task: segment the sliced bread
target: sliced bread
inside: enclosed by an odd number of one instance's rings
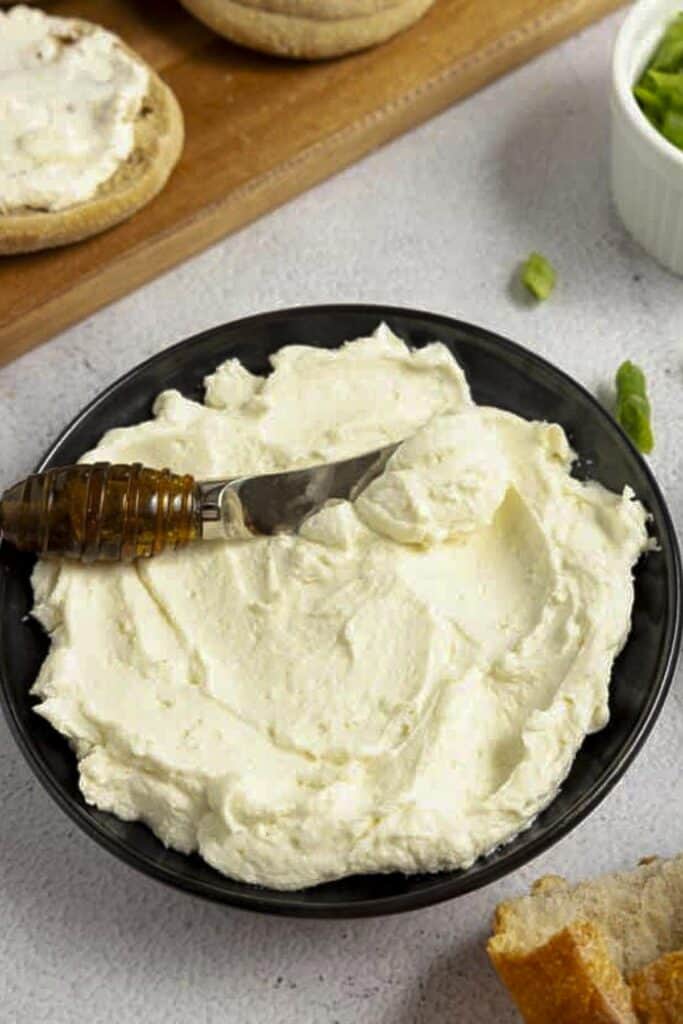
[[[493,936],[487,945],[491,960],[511,993],[527,1024],[635,1024],[639,1021],[683,1021],[683,1017],[647,1016],[655,990],[663,993],[667,1002],[660,1012],[670,1012],[671,1001],[681,989],[681,960],[665,956],[683,947],[683,854],[671,860],[651,859],[630,872],[623,872],[570,886],[563,878],[547,877],[536,883],[528,896],[501,904],[496,911]]]

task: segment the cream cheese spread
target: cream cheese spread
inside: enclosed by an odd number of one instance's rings
[[[0,14],[0,214],[25,209],[55,212],[92,198],[99,186],[106,182],[133,151],[135,140],[135,121],[148,90],[150,76],[144,65],[129,55],[114,35],[100,28],[84,29],[81,23],[49,15],[22,5]]]
[[[35,614],[51,633],[52,646],[33,691],[42,699],[37,710],[72,742],[79,760],[81,789],[87,801],[126,820],[144,820],[169,847],[200,853],[213,867],[235,878],[288,890],[359,872],[439,870],[468,864],[523,829],[556,793],[585,735],[606,725],[611,664],[628,636],[633,595],[632,567],[648,544],[644,510],[627,488],[621,495],[571,477],[573,454],[561,427],[474,405],[462,372],[447,349],[438,342],[412,352],[384,326],[372,336],[331,351],[292,345],[277,353],[269,378],[255,377],[231,360],[207,379],[203,406],[169,390],[157,398],[152,421],[108,433],[86,460],[136,461],[211,478],[290,468],[351,455],[406,437],[385,471],[354,503],[332,503],[305,523],[299,534],[235,543],[211,542],[124,568],[39,564],[34,573]]]

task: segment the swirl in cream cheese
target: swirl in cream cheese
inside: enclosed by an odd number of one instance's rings
[[[34,689],[43,715],[73,743],[79,762],[81,788],[88,801],[127,820],[144,820],[168,846],[199,853],[218,870],[236,878],[284,889],[306,886],[360,871],[435,871],[467,864],[524,828],[554,795],[586,734],[606,724],[611,664],[628,636],[633,595],[631,568],[646,547],[645,512],[627,489],[621,496],[570,476],[573,455],[561,427],[474,405],[461,371],[446,348],[436,343],[413,353],[384,326],[375,335],[333,351],[294,346],[278,352],[271,377],[255,378],[231,360],[208,379],[204,406],[168,391],[158,398],[152,422],[110,432],[86,459],[142,462],[208,477],[283,469],[341,457],[408,437],[382,474],[355,503],[332,503],[305,523],[300,534],[236,543],[209,543],[127,567],[37,566],[35,574],[36,615],[52,633],[52,646]]]

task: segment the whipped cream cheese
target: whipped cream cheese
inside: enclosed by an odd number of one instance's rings
[[[114,35],[100,28],[85,29],[81,23],[49,15],[22,5],[0,14],[0,214],[26,209],[57,211],[91,198],[133,151],[135,140],[135,121],[149,88],[149,73],[143,65],[128,54]]]
[[[407,437],[383,473],[355,503],[332,503],[305,523],[299,534],[236,543],[216,542],[124,567],[39,564],[34,572],[35,614],[51,633],[52,647],[33,690],[42,700],[37,710],[69,739],[78,756],[81,790],[88,801],[127,820],[143,820],[169,847],[198,852],[219,871],[250,882],[291,890],[360,871],[433,871],[467,864],[520,831],[555,794],[586,734],[606,724],[611,664],[628,636],[633,595],[631,568],[647,545],[644,510],[628,489],[620,495],[570,476],[573,455],[562,428],[473,404],[463,373],[445,347],[437,343],[413,352],[385,328],[333,351],[294,346],[277,353],[269,378],[255,377],[231,360],[208,378],[203,406],[169,390],[158,397],[151,422],[109,432],[86,460],[137,461],[206,477],[285,469],[346,456]]]

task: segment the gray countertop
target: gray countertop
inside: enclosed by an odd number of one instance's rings
[[[610,386],[618,362],[631,355],[648,369],[658,440],[652,463],[679,524],[683,519],[683,282],[660,269],[626,236],[609,202],[607,175],[609,54],[622,15],[618,13],[153,283],[0,370],[0,488],[26,474],[55,435],[95,393],[146,356],[212,324],[270,308],[326,301],[374,301],[422,307],[476,322],[508,335],[552,360],[599,395]],[[118,862],[79,832],[36,783],[4,725],[0,723],[0,1018],[8,1024],[173,1024],[177,1022],[236,1024],[363,1024],[509,1024],[518,1019],[485,958],[483,946],[493,908],[502,897],[521,891],[539,874],[554,872],[574,877],[632,865],[642,853],[672,854],[683,847],[683,800],[679,783],[683,729],[681,676],[643,753],[596,812],[547,854],[498,884],[445,905],[399,917],[346,923],[270,919],[212,906],[167,889]],[[513,268],[534,247],[551,256],[559,271],[558,291],[543,307],[526,308],[509,288]]]

